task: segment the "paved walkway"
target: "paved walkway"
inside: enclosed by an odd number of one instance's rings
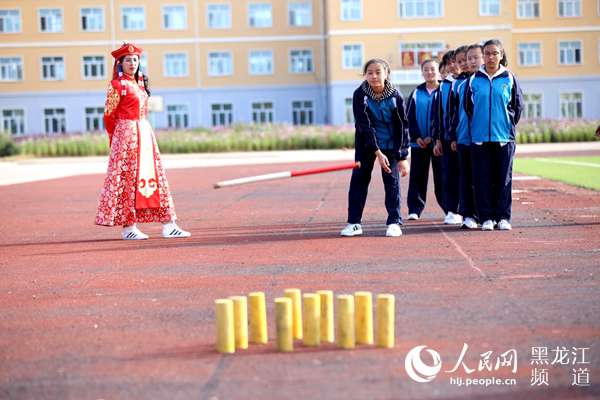
[[[297,151],[241,152],[227,153],[169,154],[162,155],[166,169],[244,165],[319,162],[352,160],[354,156],[354,150],[299,150]],[[104,157],[39,158],[5,161],[0,161],[0,186],[90,174],[98,174],[106,172],[107,159]],[[600,142],[580,142],[575,143],[525,144],[517,146],[517,155],[525,155],[538,153],[543,154],[569,152],[600,151]]]

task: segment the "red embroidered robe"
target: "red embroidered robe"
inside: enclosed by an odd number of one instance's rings
[[[130,225],[137,222],[166,222],[176,219],[173,203],[153,131],[147,119],[147,105],[148,97],[140,80],[139,85],[134,79],[124,75],[121,80],[113,80],[109,87],[105,107],[104,120],[106,129],[109,136],[111,147],[107,173],[100,195],[95,224],[110,226],[119,225]]]

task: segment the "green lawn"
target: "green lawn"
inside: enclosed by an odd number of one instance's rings
[[[579,156],[577,157],[560,157],[516,158],[514,161],[514,171],[524,174],[538,176],[554,180],[560,181],[577,186],[588,188],[600,191],[600,156],[595,156],[589,157]]]

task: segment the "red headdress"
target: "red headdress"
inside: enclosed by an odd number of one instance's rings
[[[118,67],[118,60],[127,55],[136,55],[140,58],[144,50],[142,48],[138,47],[131,43],[124,43],[121,47],[111,52],[111,54],[115,59],[113,70],[113,74],[112,79],[114,80],[120,78]]]

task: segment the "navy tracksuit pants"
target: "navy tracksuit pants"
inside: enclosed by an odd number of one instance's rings
[[[449,142],[443,139],[442,144],[442,163],[444,195],[443,203],[445,208],[445,212],[451,212],[457,214],[459,214],[459,165],[458,152],[452,150]]]
[[[424,208],[426,203],[428,179],[429,175],[429,165],[431,164],[433,172],[435,197],[439,205],[446,214],[446,209],[444,205],[444,196],[442,162],[442,158],[433,156],[433,147],[429,146],[423,149],[419,147],[411,147],[411,160],[409,186],[407,198],[407,202],[409,213],[414,213],[420,216]]]
[[[509,142],[502,146],[499,142],[485,142],[480,145],[472,144],[471,148],[474,190],[475,190],[475,204],[480,221],[492,220],[497,221],[504,219],[510,221],[512,200],[512,169],[515,150],[515,142]]]
[[[472,172],[471,147],[469,145],[457,144],[459,167],[459,214],[465,218],[469,217],[477,220],[475,206]]]
[[[362,216],[366,201],[373,168],[376,158],[375,154],[371,152],[366,152],[357,150],[355,154],[355,160],[361,162],[360,168],[353,170],[350,185],[348,197],[348,218],[347,222],[353,224],[361,223]],[[395,223],[402,224],[402,220],[400,214],[400,184],[398,166],[397,154],[392,151],[382,150],[388,159],[390,164],[391,173],[387,173],[381,169],[385,193],[385,205],[388,215],[386,225]]]

